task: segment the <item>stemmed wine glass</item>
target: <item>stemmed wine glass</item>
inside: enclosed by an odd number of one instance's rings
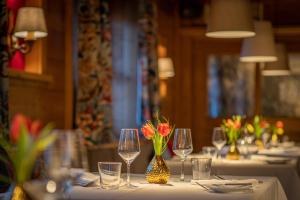
[[[173,144],[173,152],[178,156],[181,158],[181,173],[180,180],[183,181],[184,181],[184,162],[188,154],[189,155],[193,150],[193,146],[192,141],[191,130],[189,129],[184,129],[180,128],[182,129],[176,129],[175,132]]]
[[[220,127],[215,127],[213,130],[212,142],[215,147],[216,147],[218,151],[217,154],[217,158],[221,157],[220,156],[220,152],[222,148],[223,148],[226,143],[226,138],[224,129]]]
[[[126,162],[127,166],[127,187],[132,187],[132,185],[130,183],[130,166],[131,164],[140,153],[140,147],[138,131],[137,129],[121,129],[121,133],[120,135],[118,149],[118,153],[122,159]]]

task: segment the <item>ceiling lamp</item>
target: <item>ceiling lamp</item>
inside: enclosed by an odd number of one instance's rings
[[[159,76],[160,79],[165,79],[175,76],[175,74],[172,60],[173,59],[165,57],[167,58],[159,58],[158,60]]]
[[[274,38],[272,27],[271,23],[267,21],[255,21],[254,26],[255,24],[255,28],[256,36],[251,38],[247,38],[243,40],[241,53],[240,60],[243,62],[273,62],[277,61]]]
[[[18,11],[15,28],[14,31],[14,36],[19,38],[23,38],[26,40],[35,40],[39,38],[46,37],[47,35],[47,30],[45,20],[44,13],[42,8],[34,7],[23,7],[18,10]]]
[[[241,38],[252,37],[255,35],[254,28],[251,11],[251,6],[249,0],[212,0],[209,12],[210,12],[209,16],[207,29],[206,36],[214,38]]]
[[[290,73],[289,62],[287,52],[284,44],[276,44],[276,53],[278,60],[275,62],[266,63],[266,64],[262,72],[263,75],[268,76],[274,76],[285,75],[289,75]]]

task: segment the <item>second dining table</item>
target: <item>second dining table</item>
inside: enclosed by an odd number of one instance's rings
[[[260,176],[277,177],[281,184],[289,200],[296,200],[300,199],[300,180],[297,171],[297,160],[291,160],[290,162],[283,164],[269,164],[261,160],[234,160],[218,159],[214,159],[212,163],[212,168],[211,175],[223,175],[246,176]],[[170,168],[171,174],[177,175],[180,174],[181,164],[179,158],[174,158],[167,161],[167,164]],[[192,165],[189,159],[185,161],[185,174],[190,175],[192,174]]]

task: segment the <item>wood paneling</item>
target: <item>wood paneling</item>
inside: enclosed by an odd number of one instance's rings
[[[162,112],[166,117],[171,119],[176,125],[176,127],[189,127],[192,129],[195,152],[198,152],[205,145],[211,145],[212,128],[221,124],[221,119],[213,119],[208,116],[207,87],[207,59],[210,54],[239,54],[241,45],[241,40],[237,39],[213,39],[205,37],[205,28],[201,27],[182,27],[180,26],[176,10],[171,11],[164,9],[166,1],[158,1],[158,30],[160,37],[163,38],[163,45],[167,47],[168,55],[174,60],[175,73],[175,77],[167,80],[167,96],[161,102],[161,108]],[[300,45],[298,28],[279,28],[275,30],[277,36],[276,40],[286,43],[287,49],[291,52],[300,52]],[[273,118],[269,121],[283,120],[286,125],[286,133],[293,139],[300,142],[300,119],[288,118]],[[256,91],[255,103],[259,104],[260,91]],[[260,89],[260,80],[256,79],[257,89]],[[256,105],[256,113],[260,113],[260,105]],[[173,1],[173,7],[176,8],[176,1]],[[257,75],[259,75],[258,66],[257,68]]]
[[[10,116],[12,117],[15,113],[20,112],[30,116],[33,118],[38,118],[45,122],[54,122],[57,128],[65,128],[65,87],[64,89],[65,81],[65,6],[64,1],[58,0],[49,0],[43,2],[43,3],[48,31],[48,37],[44,39],[47,44],[45,46],[45,57],[44,61],[46,66],[43,71],[47,76],[51,76],[53,81],[48,82],[31,79],[25,79],[13,77],[9,79],[9,102]]]

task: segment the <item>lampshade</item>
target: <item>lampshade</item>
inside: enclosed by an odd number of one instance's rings
[[[209,13],[208,23],[206,35],[207,37],[220,38],[241,38],[252,37],[255,35],[253,22],[251,12],[251,6],[249,0],[212,0]]]
[[[32,7],[23,7],[18,10],[14,33],[15,36],[20,38],[24,38],[28,40],[34,40],[38,38],[46,37],[47,35],[47,31],[44,14],[42,8]]]
[[[249,38],[247,38],[243,40],[241,53],[240,60],[243,62],[273,62],[277,60],[276,53],[275,49],[274,36],[271,23],[267,21],[257,21],[253,24],[255,25],[255,30],[256,34],[255,37]]]
[[[162,79],[164,79],[175,76],[173,65],[172,59],[170,58],[159,58],[158,60],[159,76]]]
[[[266,64],[263,70],[262,74],[267,76],[268,75],[286,75],[290,74],[290,71],[288,57],[286,49],[284,44],[276,44],[276,54],[278,59],[276,62],[272,62],[266,63]]]

